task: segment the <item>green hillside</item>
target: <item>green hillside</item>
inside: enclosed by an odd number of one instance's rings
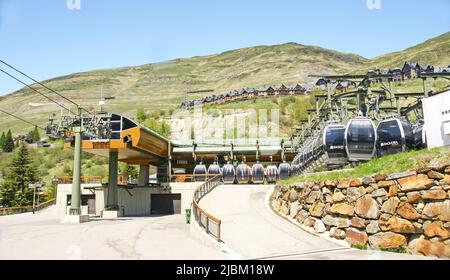
[[[368,61],[364,58],[356,55],[338,52],[317,47],[289,43],[284,45],[250,47],[207,56],[178,59],[163,63],[79,73],[46,81],[45,84],[85,106],[95,108],[101,95],[102,84],[105,97],[111,95],[117,98],[108,102],[107,110],[134,116],[137,109],[141,107],[150,112],[155,110],[176,108],[185,98],[185,92],[206,89],[212,89],[217,94],[249,86],[257,87],[267,84],[308,82],[314,80],[306,76],[313,73],[337,73],[346,72],[362,65]],[[35,122],[44,123],[50,112],[59,112],[59,108],[27,88],[0,98],[0,109],[15,108],[16,114]],[[27,129],[23,123],[9,117],[2,115],[2,122],[0,126],[0,131],[11,127],[15,133]],[[189,95],[190,100],[206,94]]]
[[[186,91],[212,89],[213,93],[192,94],[188,95],[189,100],[208,95],[221,93],[245,87],[258,87],[264,85],[313,82],[315,78],[308,78],[309,74],[319,73],[330,74],[352,72],[363,72],[374,68],[401,67],[406,60],[418,61],[438,66],[450,65],[450,32],[403,51],[388,54],[369,60],[357,55],[344,53],[313,46],[308,46],[292,43],[270,46],[259,46],[239,49],[212,55],[177,59],[162,63],[78,73],[49,80],[43,83],[88,108],[96,108],[102,92],[104,96],[114,96],[115,100],[108,101],[106,110],[134,117],[137,109],[142,108],[148,112],[163,116],[177,108],[180,103],[186,99]],[[28,89],[23,89],[0,98],[0,108],[12,112],[30,121],[44,125],[49,113],[59,113],[59,107]],[[29,131],[30,127],[14,118],[1,114],[0,132],[10,128],[16,134]],[[49,93],[43,89],[43,93]],[[38,89],[42,88],[34,85]]]
[[[367,70],[378,68],[382,69],[385,68],[401,68],[405,61],[411,61],[424,63],[440,67],[450,65],[450,31],[444,34],[426,41],[420,44],[398,52],[395,52],[376,57],[368,62],[357,71],[362,73],[367,72]]]

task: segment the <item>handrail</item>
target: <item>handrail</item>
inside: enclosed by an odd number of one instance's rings
[[[216,174],[172,174],[171,176],[170,174],[171,182],[194,182],[195,180],[195,178],[200,178],[202,177],[206,179],[202,180],[203,181],[207,182],[207,179],[216,177],[218,175]]]
[[[101,184],[102,181],[102,177],[100,176],[81,176],[81,183],[86,184]],[[60,176],[56,178],[58,183],[63,184],[71,184],[73,181],[73,177],[71,176]]]
[[[19,214],[23,213],[32,212],[33,210],[33,206],[19,206],[21,207],[16,207],[0,208],[0,216],[12,214]],[[35,211],[39,211],[48,207],[56,203],[56,199],[53,199],[35,206]]]
[[[195,220],[199,223],[199,225],[205,229],[206,233],[213,235],[219,242],[221,238],[221,220],[213,216],[203,209],[198,205],[199,201],[207,194],[216,187],[222,184],[221,177],[220,175],[216,175],[197,188],[194,194],[192,206]],[[211,221],[217,228],[216,232],[209,226]]]

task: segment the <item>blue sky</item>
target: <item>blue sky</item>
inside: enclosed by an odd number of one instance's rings
[[[143,64],[163,61],[175,58],[209,54],[248,46],[265,45],[293,42],[324,47],[359,54],[369,58],[389,52],[404,49],[450,30],[450,0],[381,0],[381,9],[368,9],[366,0],[319,0],[311,1],[289,0],[142,0],[81,0],[81,10],[71,10],[67,8],[67,0],[0,0],[0,57],[40,80],[81,71]],[[21,85],[0,73],[0,95],[19,89]]]

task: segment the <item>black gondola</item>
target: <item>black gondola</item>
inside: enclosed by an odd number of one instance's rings
[[[225,184],[234,184],[235,180],[235,176],[236,174],[235,167],[230,163],[228,163],[224,165],[222,171],[222,179]]]
[[[264,184],[265,176],[265,171],[264,166],[260,163],[258,162],[252,166],[252,182],[255,184]]]
[[[221,170],[220,166],[216,160],[214,163],[209,166],[208,171],[208,175],[219,175],[221,174]]]
[[[292,172],[290,164],[286,162],[282,162],[284,163],[281,163],[278,169],[278,173],[279,177],[280,180],[289,179],[287,178],[291,177]]]
[[[195,177],[194,175],[194,181],[197,182],[202,182],[206,181],[207,175],[206,177],[207,171],[207,170],[206,166],[202,163],[199,163],[194,169],[193,175],[194,173]],[[203,175],[205,176],[200,176]]]
[[[371,119],[363,117],[359,117],[350,120],[347,126],[345,136],[345,143],[348,160],[353,162],[362,161],[368,161],[374,158],[376,147],[376,130],[374,124]]]
[[[275,165],[271,164],[266,168],[266,178],[268,183],[271,184],[276,183],[278,175],[278,169]]]
[[[427,140],[425,128],[423,122],[419,122],[419,123],[415,125],[413,129],[414,139],[414,147],[418,149],[425,148],[427,147]]]
[[[245,163],[245,159],[237,166],[236,171],[236,181],[240,184],[247,184],[250,182],[250,178],[251,170],[249,166]]]
[[[346,127],[341,124],[332,124],[326,126],[323,131],[321,144],[323,145],[325,154],[327,159],[325,164],[327,167],[340,166],[344,166],[347,162],[347,153],[345,147],[345,135]]]
[[[410,124],[405,120],[398,118],[390,118],[380,122],[377,128],[377,155],[380,156],[388,155],[406,151],[408,149],[414,148],[415,144],[415,139],[413,130]]]

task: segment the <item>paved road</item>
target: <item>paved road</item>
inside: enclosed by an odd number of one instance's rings
[[[350,248],[346,245],[317,236],[303,230],[273,213],[265,204],[265,198],[271,188],[265,186],[243,185],[226,185],[218,187],[200,201],[200,206],[222,220],[222,239],[226,245],[244,258],[255,259],[423,259],[422,257],[403,254],[388,253],[370,250],[364,251]]]
[[[49,259],[53,260],[78,259],[227,259],[231,257],[222,252],[202,245],[190,236],[189,229],[181,215],[170,216],[122,219],[117,221],[96,220],[80,225],[61,225],[56,215],[56,209],[54,207],[34,215],[29,213],[19,215],[0,217],[0,259]]]

